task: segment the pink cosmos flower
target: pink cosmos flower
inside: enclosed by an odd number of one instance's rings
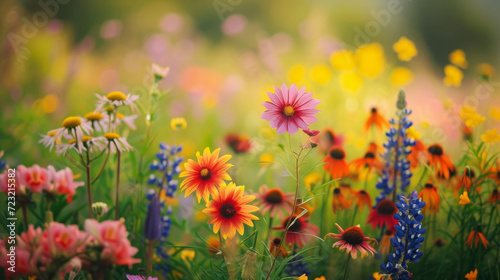
[[[285,132],[292,134],[297,133],[299,128],[304,130],[308,130],[308,125],[313,123],[319,120],[313,115],[320,112],[320,111],[314,108],[320,103],[320,101],[312,98],[313,93],[305,92],[305,86],[298,90],[294,83],[288,88],[284,83],[281,88],[274,87],[275,91],[275,94],[268,92],[267,93],[272,102],[266,101],[263,105],[268,109],[262,114],[261,118],[270,121],[271,128],[276,128],[279,135]]]
[[[128,233],[122,220],[118,221],[113,221],[109,220],[99,223],[97,220],[85,220],[85,228],[87,232],[91,234],[99,245],[103,246],[103,250],[101,254],[101,259],[120,265],[127,265],[130,267],[134,264],[140,262],[140,259],[135,259],[131,257],[137,253],[138,249],[132,246],[127,238]]]
[[[275,217],[277,213],[282,218],[284,218],[283,210],[287,213],[291,212],[293,202],[292,202],[294,194],[292,193],[285,193],[277,188],[273,188],[269,189],[268,185],[262,185],[259,189],[259,193],[255,194],[256,200],[256,206],[261,206],[260,211],[264,214],[270,211],[270,217]]]
[[[377,251],[368,243],[377,243],[376,239],[370,238],[365,236],[359,225],[347,228],[345,231],[337,223],[335,224],[339,231],[339,234],[329,233],[324,238],[330,237],[336,239],[340,239],[331,247],[333,248],[338,246],[340,251],[345,250],[348,254],[350,253],[352,258],[356,260],[358,249],[361,253],[361,258],[363,259],[370,254],[373,255]]]
[[[57,194],[62,195],[67,194],[67,202],[70,203],[74,194],[76,193],[76,188],[84,185],[84,182],[74,182],[74,176],[71,169],[68,166],[64,169],[58,171],[57,172],[53,166],[49,166],[48,169],[51,175],[52,179],[51,191]]]
[[[51,179],[50,174],[47,169],[41,167],[36,164],[28,168],[23,165],[18,166],[17,172],[19,173],[19,184],[23,185],[30,189],[34,193],[41,193],[44,188],[47,188],[50,183]]]
[[[127,274],[126,276],[128,280],[154,280],[158,280],[158,277],[152,277],[150,276],[146,279],[146,277],[144,276],[135,275],[131,275]]]

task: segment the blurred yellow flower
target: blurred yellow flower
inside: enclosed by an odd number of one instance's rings
[[[321,277],[317,277],[313,280],[326,280],[325,276],[319,276]]]
[[[416,130],[412,125],[411,127],[410,127],[406,130],[408,137],[413,139],[416,140],[420,139],[421,135],[422,134],[417,131]]]
[[[490,110],[490,117],[496,120],[500,120],[500,108],[496,107],[492,107]]]
[[[487,79],[491,78],[493,76],[495,68],[490,64],[486,63],[483,63],[479,65],[479,72],[482,78]]]
[[[305,274],[304,274],[300,276],[296,279],[301,280],[308,280],[308,276]]]
[[[313,172],[308,174],[304,177],[304,181],[305,187],[309,190],[311,190],[311,187],[314,185],[318,184],[322,179],[321,174],[317,172]]]
[[[361,75],[371,78],[374,78],[380,75],[385,66],[385,60],[383,47],[378,43],[370,43],[372,44],[363,45],[359,47],[356,51],[356,61],[358,65],[358,70]]]
[[[274,140],[277,136],[276,130],[272,129],[268,127],[264,128],[263,127],[260,131],[260,136],[264,138],[265,140],[270,141],[274,141]]]
[[[345,49],[332,53],[330,56],[330,61],[333,67],[334,68],[338,70],[345,70],[347,71],[354,70],[356,66],[354,55],[354,53],[350,50]]]
[[[485,117],[482,116],[478,114],[475,114],[469,117],[469,118],[465,120],[465,125],[472,128],[475,127],[481,123],[485,121]]]
[[[324,65],[318,65],[313,68],[311,72],[312,80],[317,83],[321,85],[323,85],[327,83],[331,80],[332,75],[332,71],[331,70],[328,66]]]
[[[181,117],[182,118],[172,118],[171,122],[170,123],[171,128],[175,131],[179,130],[183,130],[187,127],[187,123],[185,119]]]
[[[348,72],[350,73],[341,73],[340,78],[341,86],[345,89],[352,92],[355,92],[362,86],[363,82],[362,78],[357,74],[353,72]]]
[[[459,115],[460,113],[460,116],[464,121],[476,114],[477,114],[476,110],[472,107],[468,105],[464,105],[460,110]]]
[[[295,83],[302,83],[304,79],[305,73],[305,66],[300,64],[295,64],[297,65],[292,66],[288,72],[288,79],[292,84]]]
[[[408,68],[404,67],[396,67],[392,72],[390,76],[391,83],[395,86],[403,86],[408,84],[412,82],[413,80],[413,73]]]
[[[378,272],[373,273],[372,275],[375,280],[381,280],[383,276],[383,275]]]
[[[398,59],[402,61],[409,61],[418,54],[418,51],[415,45],[412,41],[407,38],[403,36],[397,42],[393,44],[393,49],[398,55]]]
[[[206,222],[209,216],[201,211],[196,211],[194,215],[195,220],[199,222]]]
[[[43,113],[47,113],[46,114],[54,112],[57,108],[59,104],[59,98],[54,94],[49,94],[40,99],[36,101],[34,105],[39,105],[39,106]]]
[[[443,107],[447,110],[449,110],[453,108],[454,106],[454,102],[451,98],[447,97],[445,99],[444,97],[442,104],[443,102]]]
[[[490,129],[492,130],[488,130],[483,134],[481,136],[481,140],[487,143],[494,143],[500,141],[500,136],[497,129]]]
[[[446,65],[444,69],[445,77],[443,81],[446,86],[451,86],[460,87],[462,79],[463,79],[463,74],[461,70],[457,67],[453,65]]]
[[[267,153],[263,153],[259,158],[259,165],[263,166],[267,166],[271,165],[274,160],[273,156],[272,155]]]
[[[454,50],[449,56],[449,59],[451,63],[465,69],[468,67],[468,62],[466,58],[466,55],[464,51],[460,49],[456,49],[458,50]]]
[[[467,191],[464,191],[459,197],[459,204],[463,205],[470,204],[471,202],[468,196],[468,195]]]
[[[192,261],[194,259],[195,255],[195,251],[191,249],[183,249],[180,254],[183,261],[188,261],[186,260]]]

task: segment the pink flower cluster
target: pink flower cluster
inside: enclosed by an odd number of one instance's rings
[[[50,223],[44,231],[40,228],[35,229],[31,224],[28,231],[16,236],[17,242],[15,250],[16,275],[34,275],[59,273],[59,277],[63,280],[65,274],[75,269],[81,269],[82,261],[100,266],[105,265],[131,265],[141,261],[132,257],[139,249],[132,247],[127,237],[128,233],[122,221],[105,221],[100,223],[95,220],[85,220],[85,231],[80,231],[77,225],[66,225],[55,222]],[[0,239],[0,265],[9,267],[11,245],[7,244],[5,240]],[[6,275],[13,274],[6,269]],[[102,252],[97,256],[96,252]]]
[[[51,165],[44,169],[36,164],[30,167],[26,167],[23,165],[19,165],[16,169],[16,182],[15,184],[16,194],[26,194],[27,192],[36,193],[40,193],[44,191],[54,195],[67,195],[67,199],[68,203],[72,201],[72,198],[76,191],[76,188],[84,185],[84,183],[74,181],[75,176],[73,174],[72,170],[68,167],[58,171]],[[8,178],[7,169],[0,175],[0,192],[7,193],[9,176]]]

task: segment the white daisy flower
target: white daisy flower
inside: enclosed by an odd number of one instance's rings
[[[155,63],[153,63],[152,66],[152,71],[156,82],[160,81],[161,80],[169,73],[170,69],[170,67],[162,67],[158,65]]]
[[[91,134],[93,130],[89,122],[83,121],[80,117],[72,116],[65,119],[62,124],[62,127],[55,130],[54,138],[57,140],[63,137],[67,139],[75,139],[75,145],[79,153],[81,153],[83,145],[81,140],[84,136],[84,131],[86,135],[87,134]]]
[[[116,148],[117,149],[121,152],[125,151],[129,151],[133,150],[133,147],[127,142],[126,138],[122,137],[119,134],[111,132],[110,133],[106,133],[103,137],[107,139],[109,142],[109,146],[111,153],[115,153],[117,152]]]
[[[102,151],[106,149],[106,144],[102,141],[101,137],[94,138],[89,136],[83,136],[81,139],[82,144],[80,149],[81,151],[79,151],[76,147],[76,139],[71,139],[69,142],[65,143],[60,143],[56,145],[56,153],[59,155],[63,155],[69,150],[73,149],[78,152],[90,150],[90,152],[98,152]]]
[[[98,131],[103,131],[105,122],[105,119],[102,113],[93,111],[88,113],[84,116],[85,121],[95,130]]]
[[[41,134],[39,135],[43,138],[37,142],[40,143],[46,148],[49,147],[49,151],[53,151],[52,150],[57,143],[60,143],[61,139],[55,137],[58,131],[57,132],[57,129],[49,131],[47,134]]]
[[[134,102],[139,99],[139,95],[130,95],[132,94],[125,95],[124,93],[117,91],[115,91],[110,93],[105,96],[100,95],[96,93],[95,95],[99,100],[97,104],[95,112],[99,112],[105,106],[103,105],[109,104],[113,105],[116,107],[127,105],[131,107],[132,111],[133,111],[138,108],[137,107]]]
[[[115,119],[114,115],[111,115],[110,118],[106,119],[103,120],[103,127],[107,127],[111,130],[116,130],[117,126],[119,126],[122,122],[134,131],[136,128],[134,121],[139,116],[135,114],[126,116],[120,113],[117,113],[116,128],[115,125]],[[108,125],[111,120],[111,126]]]

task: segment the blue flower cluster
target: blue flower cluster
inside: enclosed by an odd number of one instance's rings
[[[407,129],[411,127],[412,123],[408,118],[412,111],[406,108],[406,104],[404,91],[400,91],[398,97],[396,114],[398,118],[397,120],[393,119],[390,120],[391,126],[390,130],[386,134],[388,140],[383,144],[385,151],[382,157],[386,164],[383,174],[378,180],[376,187],[381,190],[380,194],[376,199],[376,203],[375,208],[378,203],[392,193],[397,192],[396,187],[397,183],[400,183],[401,192],[404,193],[406,189],[409,185],[412,174],[410,170],[410,163],[407,157],[411,152],[411,146],[415,146],[415,141],[408,137],[407,133]],[[393,172],[397,174],[391,174],[388,172]]]
[[[163,142],[159,144],[160,150],[156,155],[157,160],[150,164],[150,170],[155,171],[162,174],[159,177],[153,174],[151,174],[147,182],[151,185],[157,185],[160,189],[164,189],[166,196],[172,197],[177,189],[178,185],[178,181],[174,180],[174,176],[180,174],[180,164],[184,161],[184,157],[178,155],[182,150],[182,145],[176,146],[174,145],[171,147]]]
[[[174,177],[180,174],[180,165],[183,161],[184,157],[178,155],[182,150],[182,145],[169,147],[170,146],[162,142],[159,146],[160,150],[156,155],[156,160],[150,164],[150,169],[156,173],[160,173],[160,175],[151,174],[148,180],[148,184],[157,186],[160,194],[163,189],[166,196],[173,197],[178,187],[178,182]],[[160,204],[160,217],[155,221],[159,224],[161,237],[159,239],[159,243],[156,247],[155,255],[162,260],[166,260],[171,256],[162,248],[166,248],[166,240],[169,235],[172,221],[169,216],[172,212],[171,205],[166,206],[163,200]],[[155,206],[155,200],[159,195],[155,189],[150,189],[146,194],[147,199],[151,201],[150,206]],[[155,269],[163,272],[165,277],[170,269],[165,261],[156,263]]]
[[[420,250],[421,244],[425,238],[422,236],[426,231],[421,222],[424,217],[421,213],[421,210],[425,205],[421,198],[417,198],[419,194],[415,191],[413,191],[408,198],[401,196],[399,198],[400,203],[395,203],[400,212],[394,214],[394,218],[398,220],[398,225],[395,226],[396,230],[395,237],[391,238],[391,244],[397,250],[389,256],[389,260],[387,264],[382,263],[380,267],[390,275],[391,279],[398,280],[409,280],[412,275],[408,270],[407,265],[408,262],[418,263],[423,254]]]
[[[305,261],[301,261],[304,257],[300,255],[297,255],[289,261],[286,265],[285,269],[285,273],[290,276],[297,276],[297,277],[302,275],[305,274],[308,276],[310,275],[310,272]]]

